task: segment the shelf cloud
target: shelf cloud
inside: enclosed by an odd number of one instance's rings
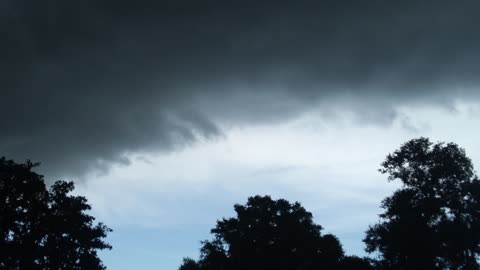
[[[349,111],[358,114],[358,126],[364,123],[387,124],[396,118],[396,107],[412,105],[432,105],[447,106],[456,100],[478,100],[480,60],[480,37],[477,30],[480,20],[477,14],[480,5],[478,1],[353,1],[159,1],[89,0],[73,3],[62,1],[6,0],[0,3],[0,32],[2,36],[0,47],[0,104],[3,114],[0,120],[0,154],[11,158],[40,160],[52,175],[80,175],[92,169],[107,169],[114,163],[128,163],[128,154],[142,152],[170,151],[189,145],[199,140],[223,137],[223,129],[234,126],[277,123],[311,110],[319,110],[326,119],[339,112]]]

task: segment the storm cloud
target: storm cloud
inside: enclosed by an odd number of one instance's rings
[[[474,100],[478,98],[480,60],[479,1],[164,1],[113,1],[109,0],[61,1],[6,0],[0,3],[0,73],[1,90],[0,103],[3,114],[0,120],[0,154],[11,158],[40,160],[44,163],[44,169],[55,175],[80,175],[91,169],[107,169],[113,163],[127,163],[130,153],[174,150],[202,139],[218,138],[225,127],[249,124],[279,122],[311,109],[323,110],[325,118],[338,111],[361,112],[358,120],[385,124],[394,118],[396,106],[415,104],[434,104],[447,105],[459,98]]]

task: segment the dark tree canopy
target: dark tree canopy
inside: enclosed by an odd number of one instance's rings
[[[434,144],[426,138],[420,138],[409,141],[392,154],[388,155],[380,171],[388,176],[390,180],[400,180],[404,185],[391,196],[383,200],[382,207],[386,210],[380,216],[380,222],[369,228],[365,240],[368,252],[379,252],[383,260],[383,268],[390,269],[480,269],[478,262],[480,251],[480,182],[474,171],[471,160],[467,157],[464,150],[453,143],[438,143]]]
[[[182,265],[180,266],[179,270],[200,270],[201,268],[199,263],[193,259],[189,258],[184,258],[183,261]]]
[[[311,213],[306,211],[298,202],[292,204],[285,200],[273,200],[269,197],[256,196],[248,199],[247,205],[234,205],[237,216],[233,218],[223,219],[217,222],[216,227],[211,230],[214,237],[212,241],[204,241],[201,250],[200,260],[185,259],[179,270],[197,269],[202,270],[241,270],[270,269],[283,270],[300,269],[304,270],[315,269],[371,269],[369,268],[355,268],[355,266],[369,264],[367,260],[359,259],[343,265],[344,253],[342,247],[338,239],[331,234],[321,235],[322,227],[313,222]]]
[[[345,256],[342,260],[339,270],[371,270],[376,269],[375,266],[377,262],[373,260],[366,258],[361,258],[357,256]]]
[[[0,158],[0,269],[15,270],[27,269],[32,270],[86,270],[105,269],[97,254],[97,250],[108,249],[112,247],[103,241],[110,229],[101,223],[94,224],[94,218],[85,212],[91,209],[84,197],[68,195],[74,188],[74,184],[70,182],[59,181],[47,190],[43,177],[31,170],[38,165],[28,161],[23,164],[18,164],[11,160]]]

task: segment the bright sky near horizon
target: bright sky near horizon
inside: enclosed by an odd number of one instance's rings
[[[111,251],[103,252],[102,256],[109,269],[176,269],[184,256],[196,258],[199,254],[200,241],[208,238],[216,220],[233,215],[233,204],[246,202],[247,197],[258,194],[298,201],[314,214],[315,221],[324,227],[324,232],[331,232],[339,237],[347,253],[364,255],[362,239],[367,228],[377,220],[380,201],[398,187],[398,183],[388,183],[386,178],[377,171],[385,156],[396,149],[404,142],[414,137],[425,136],[435,141],[455,142],[466,149],[467,155],[480,165],[480,143],[474,138],[480,135],[480,103],[457,102],[454,107],[399,108],[399,117],[390,125],[354,125],[352,115],[341,115],[334,121],[325,121],[314,111],[310,112],[284,123],[273,125],[261,125],[230,129],[220,138],[198,142],[187,148],[166,154],[143,155],[139,154],[131,157],[131,165],[118,165],[106,174],[88,176],[86,184],[78,186],[78,193],[86,195],[94,207],[95,216],[113,227],[114,231],[109,238],[115,248]]]

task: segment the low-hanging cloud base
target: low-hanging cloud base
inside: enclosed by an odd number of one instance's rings
[[[1,105],[4,115],[0,120],[0,150],[3,155],[18,159],[31,159],[44,162],[44,170],[53,176],[80,176],[93,169],[106,171],[114,164],[128,164],[131,153],[167,151],[179,149],[203,139],[221,138],[226,129],[245,125],[279,123],[313,109],[323,111],[322,117],[328,119],[348,110],[358,116],[358,124],[373,123],[388,125],[398,116],[398,106],[431,104],[450,107],[456,99],[477,100],[480,43],[476,27],[480,22],[476,12],[480,6],[476,1],[439,2],[429,0],[392,2],[378,1],[246,1],[135,1],[88,0],[74,3],[61,1],[6,0],[1,3],[0,31],[3,37],[0,47]]]

